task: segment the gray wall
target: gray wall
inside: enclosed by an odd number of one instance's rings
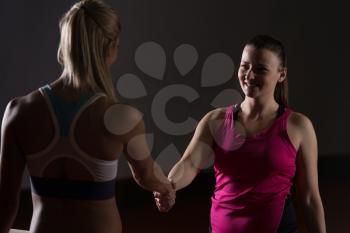
[[[240,89],[236,78],[217,86],[209,88],[201,86],[202,68],[208,56],[220,52],[229,55],[235,64],[235,76],[244,42],[256,34],[270,34],[280,39],[287,47],[291,106],[296,111],[301,112],[310,117],[314,124],[318,136],[320,156],[350,155],[348,134],[350,127],[347,120],[350,116],[348,94],[350,83],[347,67],[349,48],[346,37],[348,17],[343,1],[335,1],[324,3],[315,0],[307,1],[279,1],[275,0],[265,1],[257,0],[253,1],[165,0],[115,0],[110,2],[121,15],[123,29],[119,57],[112,69],[114,80],[130,72],[140,78],[147,92],[147,96],[134,100],[121,97],[122,101],[134,103],[145,113],[147,132],[154,134],[153,147],[153,154],[163,165],[165,171],[178,159],[179,153],[183,152],[193,133],[177,136],[173,136],[165,133],[155,125],[149,109],[158,91],[172,84],[183,84],[194,88],[201,97],[190,103],[181,98],[175,98],[169,102],[166,109],[169,119],[176,122],[182,122],[190,116],[198,120],[211,108],[210,104],[213,98],[223,89],[230,88]],[[0,94],[0,114],[2,114],[8,101],[15,96],[23,95],[57,78],[61,69],[56,61],[56,52],[59,38],[58,21],[61,15],[69,8],[73,1],[47,1],[1,0],[0,5]],[[166,68],[162,80],[157,80],[144,73],[135,63],[135,52],[140,45],[150,41],[156,42],[164,49],[166,56]],[[191,44],[198,51],[198,60],[193,69],[184,76],[179,73],[173,61],[174,49],[183,44]],[[121,177],[129,177],[130,173],[124,160],[121,160],[119,173]],[[175,144],[161,156],[163,150],[171,143]]]

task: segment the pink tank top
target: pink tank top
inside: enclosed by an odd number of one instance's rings
[[[214,193],[212,197],[211,218],[212,233],[275,233],[280,223],[285,202],[291,188],[296,169],[296,150],[289,139],[286,128],[288,117],[292,111],[287,108],[281,109],[285,111],[279,115],[271,127],[260,133],[253,136],[245,137],[239,134],[236,129],[239,125],[234,120],[234,106],[227,107],[224,123],[217,132],[220,139],[216,141],[214,169],[216,180],[216,184]]]

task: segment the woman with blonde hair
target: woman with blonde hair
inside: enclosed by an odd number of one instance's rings
[[[101,0],[84,0],[73,5],[60,21],[61,36],[58,54],[59,61],[63,67],[63,73],[57,80],[34,91],[25,96],[15,98],[7,105],[2,124],[0,175],[0,233],[9,232],[17,211],[23,173],[26,166],[29,172],[32,191],[33,211],[30,232],[37,233],[73,232],[96,233],[122,233],[122,226],[115,200],[115,183],[119,156],[123,152],[127,158],[136,182],[147,190],[159,192],[168,197],[168,205],[162,206],[161,211],[167,211],[174,202],[175,194],[171,185],[158,166],[153,160],[144,137],[144,126],[141,113],[131,107],[118,103],[109,68],[115,60],[117,55],[121,28],[119,18],[115,11]]]

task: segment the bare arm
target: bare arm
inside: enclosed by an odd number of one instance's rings
[[[171,193],[172,187],[169,181],[157,163],[153,159],[150,152],[145,136],[145,129],[144,124],[142,119],[142,115],[137,109],[130,106],[124,105],[123,109],[121,114],[125,114],[124,120],[118,122],[116,123],[122,124],[126,124],[131,126],[129,130],[122,136],[123,144],[123,151],[125,155],[134,178],[137,183],[146,190],[159,192],[163,194],[166,193],[166,194]]]
[[[197,175],[201,169],[205,167],[208,162],[213,155],[213,151],[212,149],[214,141],[209,125],[212,120],[216,114],[215,110],[205,115],[198,124],[193,137],[180,161],[177,163],[175,165],[171,170],[168,177],[173,183],[175,187],[175,191],[181,189],[189,185]]]
[[[304,222],[309,233],[326,233],[326,229],[323,205],[322,202],[319,191],[317,164],[317,140],[313,126],[310,120],[306,117],[300,114],[298,115],[297,126],[301,136],[300,144],[297,156],[297,167],[295,183],[296,181],[296,196],[298,212],[301,212],[304,218],[303,222]]]
[[[25,159],[17,144],[15,130],[18,107],[15,99],[8,104],[3,118],[1,132],[1,142],[0,165],[0,233],[8,233],[16,216],[19,202],[19,197],[21,189],[21,183],[25,165]]]

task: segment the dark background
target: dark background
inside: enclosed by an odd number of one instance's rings
[[[181,154],[191,138],[191,134],[176,137],[164,134],[154,126],[149,111],[151,101],[158,90],[170,84],[179,83],[195,87],[202,97],[191,105],[181,100],[173,101],[166,112],[180,122],[191,115],[198,120],[210,109],[209,104],[212,98],[224,88],[240,88],[236,79],[236,68],[233,80],[215,88],[200,88],[201,68],[206,58],[213,53],[222,52],[228,54],[238,66],[245,41],[257,34],[269,34],[281,40],[286,47],[288,58],[288,73],[291,108],[306,115],[312,120],[318,137],[319,149],[319,169],[321,194],[324,201],[329,232],[343,233],[348,232],[349,226],[345,219],[350,217],[348,200],[350,175],[349,122],[350,114],[348,97],[350,84],[348,58],[349,51],[348,34],[349,15],[344,1],[282,1],[272,0],[268,1],[256,0],[251,1],[169,0],[117,0],[108,2],[119,11],[122,22],[121,46],[117,61],[111,69],[115,80],[127,73],[132,73],[138,76],[146,87],[148,96],[137,100],[127,100],[138,106],[145,114],[147,131],[155,134],[153,154],[155,158],[169,143],[174,143]],[[61,69],[56,58],[59,36],[58,20],[70,7],[74,1],[60,0],[39,0],[35,1],[15,0],[8,1],[0,0],[0,114],[2,115],[9,100],[17,96],[24,95],[59,77]],[[200,181],[212,176],[210,169],[197,179],[192,187],[181,192],[184,199],[170,217],[165,218],[155,212],[155,217],[174,227],[182,224],[174,224],[175,214],[181,212],[196,217],[193,221],[202,222],[208,214],[205,208],[191,214],[188,209],[195,211],[196,208],[185,208],[187,202],[194,206],[209,206],[210,187],[201,187],[207,183]],[[145,74],[136,66],[134,57],[137,47],[146,41],[153,41],[161,45],[167,54],[165,77],[163,81],[156,81]],[[129,180],[130,174],[125,161],[121,158],[118,176],[120,185],[117,196],[125,217],[133,204],[126,196],[129,191],[139,199],[151,202],[151,196],[139,189]],[[181,77],[173,62],[173,52],[180,44],[190,44],[197,49],[199,57],[196,67],[184,77]],[[26,226],[30,217],[26,212],[22,212],[24,217],[17,221],[18,226]],[[137,219],[135,212],[149,210],[145,207],[129,212]],[[25,200],[22,209],[31,209]],[[197,226],[189,224],[189,229],[202,229]],[[178,119],[173,115],[183,109]],[[131,226],[128,221],[124,220],[124,225]],[[203,229],[193,232],[204,232]]]

